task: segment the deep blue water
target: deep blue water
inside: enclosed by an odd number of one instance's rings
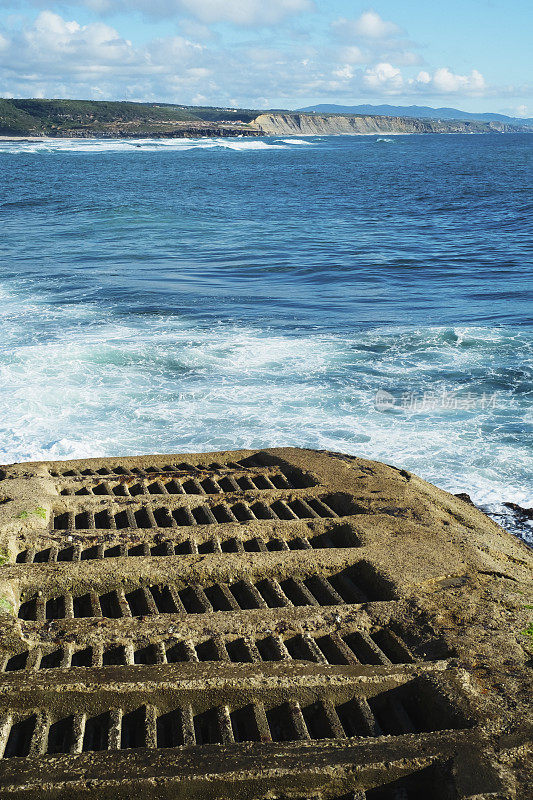
[[[505,500],[527,505],[532,503],[531,322],[532,134],[482,136],[327,137],[323,138],[144,142],[65,141],[30,143],[0,142],[0,288],[2,328],[0,363],[0,461],[218,449],[286,444],[340,450],[404,466],[450,491],[466,491],[496,513]]]

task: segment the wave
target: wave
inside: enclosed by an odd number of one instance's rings
[[[260,140],[252,139],[241,140],[237,142],[233,140],[223,139],[218,141],[218,145],[229,149],[242,151],[249,150],[263,150],[284,149],[288,149],[284,146],[279,144],[270,144]]]
[[[476,503],[497,510],[505,500],[527,506],[531,467],[524,437],[528,415],[526,399],[520,387],[526,385],[526,369],[516,367],[515,354],[533,348],[525,333],[495,328],[420,328],[415,330],[379,328],[344,335],[328,333],[290,335],[266,326],[219,323],[213,329],[178,315],[118,315],[112,310],[80,303],[72,306],[50,306],[44,297],[4,293],[0,310],[4,341],[0,364],[0,460],[6,462],[155,452],[179,452],[289,445],[341,451],[405,467],[451,492],[467,491]],[[382,405],[383,393],[395,402]]]
[[[77,153],[104,153],[157,152],[174,151],[179,152],[194,149],[206,149],[223,148],[235,151],[273,150],[286,149],[285,144],[270,143],[262,140],[252,138],[248,139],[239,137],[225,137],[221,138],[205,138],[199,139],[189,138],[143,139],[48,139],[18,141],[12,140],[0,140],[0,153],[19,154],[49,154],[70,152]]]
[[[309,141],[307,141],[300,139],[294,138],[291,138],[287,139],[281,139],[282,142],[293,145],[312,145],[313,143]]]

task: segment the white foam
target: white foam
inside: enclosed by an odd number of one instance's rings
[[[228,137],[215,138],[207,137],[206,138],[124,139],[68,139],[44,138],[37,141],[33,140],[15,141],[4,140],[0,141],[0,153],[23,154],[49,154],[69,152],[76,153],[118,153],[172,151],[179,152],[194,149],[203,149],[224,148],[236,151],[273,150],[286,149],[285,145],[281,144],[268,143],[254,138]]]
[[[229,149],[242,151],[251,150],[262,150],[287,149],[283,145],[267,143],[256,139],[241,140],[237,142],[227,139],[223,139],[219,141],[219,145]]]
[[[299,139],[295,138],[291,138],[289,139],[281,139],[282,142],[293,145],[310,145],[314,144],[312,142]]]
[[[527,506],[531,466],[525,446],[499,434],[506,421],[527,423],[528,412],[511,388],[502,392],[498,407],[460,411],[451,409],[383,411],[375,407],[376,390],[436,391],[443,385],[453,389],[458,376],[472,375],[472,385],[496,363],[513,363],[515,352],[527,353],[524,333],[497,328],[420,328],[415,330],[378,328],[366,333],[287,336],[274,330],[220,323],[213,329],[197,326],[181,317],[129,316],[126,322],[114,319],[112,306],[104,309],[86,305],[49,306],[44,297],[3,291],[0,306],[4,345],[0,358],[0,462],[155,452],[178,452],[288,445],[342,451],[403,466],[451,492],[468,491],[477,503],[493,505],[505,500]]]

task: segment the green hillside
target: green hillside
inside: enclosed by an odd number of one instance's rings
[[[258,112],[206,107],[193,107],[164,104],[82,100],[0,99],[0,135],[61,135],[67,133],[86,135],[111,134],[118,132],[135,135],[154,133],[167,134],[172,131],[173,125],[183,126],[184,123],[227,122],[237,121],[247,123],[256,116]]]

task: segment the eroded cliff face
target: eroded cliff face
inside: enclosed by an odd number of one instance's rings
[[[430,120],[400,117],[360,115],[354,116],[342,115],[293,114],[279,113],[267,113],[259,115],[253,122],[266,135],[340,135],[392,133],[475,133],[508,132],[520,130],[516,127],[496,122],[487,123],[472,121]]]

